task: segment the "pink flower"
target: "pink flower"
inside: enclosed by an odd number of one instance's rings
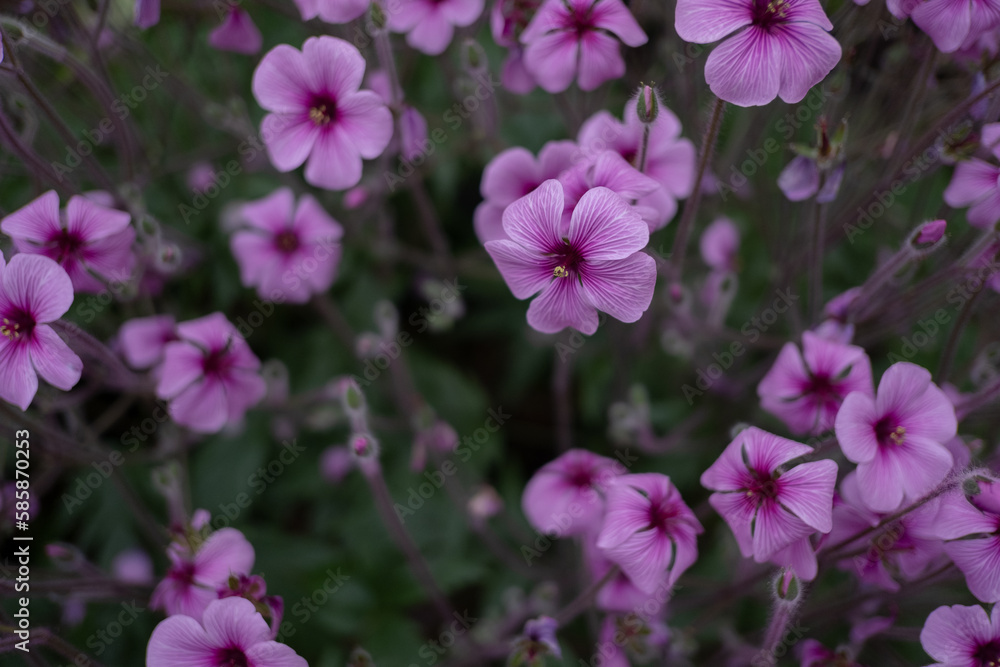
[[[930,0],[913,5],[910,16],[916,25],[930,36],[939,50],[948,54],[958,50],[962,45],[975,39],[981,34],[1000,24],[1000,0]]]
[[[832,428],[837,414],[845,398],[855,390],[871,397],[873,393],[871,365],[868,356],[862,348],[829,340],[807,331],[803,334],[802,351],[793,343],[786,343],[771,369],[758,385],[758,394],[763,408],[783,420],[794,434],[820,434]]]
[[[598,537],[597,546],[608,559],[617,564],[638,588],[647,593],[653,593],[662,583],[663,572],[668,572],[669,584],[673,585],[684,571],[697,560],[696,536],[703,532],[703,528],[667,476],[655,473],[622,475],[607,491],[607,509],[603,527]]]
[[[135,237],[128,213],[102,206],[83,196],[71,197],[64,212],[60,215],[58,194],[54,191],[49,191],[3,219],[0,230],[13,238],[16,247],[20,252],[43,255],[58,262],[69,275],[75,290],[81,292],[99,293],[105,290],[105,285],[98,279],[123,281],[130,277],[134,263],[132,248]]]
[[[39,375],[50,384],[64,391],[71,389],[80,379],[83,365],[81,360],[54,331],[49,325],[67,312],[73,301],[73,290],[69,276],[57,263],[45,257],[21,254],[13,256],[8,265],[0,253],[0,397],[26,411],[37,391]]]
[[[239,597],[230,597],[214,601],[205,609],[203,622],[181,615],[168,617],[154,629],[147,648],[146,667],[231,667],[239,665],[250,667],[308,667],[308,663],[287,646],[272,640],[268,625],[249,600]]]
[[[146,552],[136,547],[119,552],[113,559],[111,569],[116,579],[126,583],[143,586],[152,584],[154,579],[152,560]]]
[[[235,4],[230,8],[221,25],[211,31],[208,38],[209,44],[216,49],[250,55],[259,52],[262,46],[262,35],[247,12]]]
[[[233,528],[224,528],[211,533],[192,555],[186,546],[176,542],[172,543],[167,552],[171,565],[165,578],[158,584],[151,597],[151,607],[163,610],[169,617],[178,614],[200,621],[207,606],[218,597],[217,589],[226,586],[231,575],[247,574],[253,566],[255,556],[253,548],[240,531]]]
[[[135,0],[134,15],[134,24],[141,29],[146,29],[158,23],[160,19],[161,4],[160,0]]]
[[[495,0],[490,16],[491,33],[498,45],[509,49],[508,55],[504,62],[501,72],[501,84],[512,93],[526,94],[532,91],[537,84],[534,78],[527,70],[524,64],[523,49],[520,43],[520,35],[528,24],[542,0]]]
[[[719,98],[740,106],[766,105],[778,96],[787,103],[797,103],[837,65],[842,53],[839,43],[827,33],[834,28],[817,0],[677,0],[675,25],[678,35],[687,42],[710,43],[732,35],[710,54],[705,66],[705,78],[711,89]]]
[[[935,521],[936,537],[945,540],[944,548],[946,553],[965,576],[970,591],[981,601],[991,603],[1000,602],[1000,481],[981,479],[975,480],[977,494],[968,496],[959,489],[941,497],[941,507]]]
[[[400,118],[400,126],[401,158],[406,161],[413,161],[424,155],[428,150],[428,125],[426,120],[420,112],[411,106],[404,105]]]
[[[662,187],[650,195],[639,200],[638,204],[659,211],[658,222],[650,228],[651,232],[664,226],[677,212],[677,200],[689,196],[693,187],[695,171],[695,148],[690,141],[681,137],[681,124],[671,110],[660,104],[658,115],[651,128],[643,172],[658,182]],[[636,111],[637,102],[634,98],[625,105],[623,123],[606,111],[599,112],[585,122],[578,133],[578,143],[583,157],[592,157],[605,150],[614,150],[633,166],[638,168],[645,127],[640,121]]]
[[[131,367],[138,369],[149,369],[161,363],[167,344],[177,340],[175,319],[170,315],[159,315],[133,319],[124,323],[119,330],[118,339],[122,355]]]
[[[1000,605],[995,605],[990,616],[981,606],[940,606],[928,616],[920,635],[921,646],[937,662],[935,667],[991,667],[1000,664]]]
[[[539,469],[527,484],[522,497],[522,508],[531,525],[541,533],[562,537],[585,534],[599,527],[604,515],[604,501],[602,495],[608,485],[624,469],[618,462],[584,450],[573,449],[567,452]]]
[[[277,302],[283,298],[293,303],[304,303],[314,294],[325,292],[332,285],[340,261],[342,228],[311,195],[303,195],[296,205],[292,191],[287,188],[281,188],[265,198],[245,204],[240,208],[240,215],[246,225],[234,234],[229,244],[240,268],[241,282],[248,287],[255,287],[262,298]]]
[[[349,189],[360,181],[362,173],[362,158],[373,159],[382,154],[391,139],[393,128],[392,114],[375,92],[359,90],[365,71],[365,60],[353,45],[336,37],[322,36],[307,39],[301,52],[288,45],[278,45],[264,56],[253,76],[253,92],[260,105],[270,112],[262,122],[262,135],[272,163],[278,171],[286,172],[296,168],[308,160],[305,171],[306,181],[315,186],[335,190]]]
[[[395,10],[389,13],[389,28],[396,32],[407,33],[406,41],[412,47],[426,54],[435,55],[441,54],[448,46],[452,40],[455,27],[469,26],[477,20],[484,10],[485,0],[409,0],[398,4]]]
[[[944,479],[952,467],[952,455],[944,444],[956,434],[957,425],[954,408],[942,391],[932,383],[930,372],[909,362],[899,362],[890,367],[882,377],[875,398],[861,391],[851,393],[844,401],[835,421],[836,436],[847,459],[858,464],[858,479],[861,490],[860,500],[871,510],[877,512],[893,512],[905,501],[915,501]]]
[[[488,241],[485,245],[515,297],[524,299],[541,292],[528,308],[527,319],[532,328],[544,333],[556,333],[569,326],[589,335],[597,330],[599,309],[624,322],[636,322],[651,303],[656,274],[655,260],[640,251],[648,243],[648,227],[623,199],[606,188],[596,188],[587,192],[574,210],[568,226],[563,224],[564,192],[558,181],[548,180],[532,193],[511,204],[503,214],[504,228],[511,240]]]
[[[700,253],[706,264],[715,271],[726,272],[735,272],[737,268],[737,256],[740,246],[740,234],[735,224],[729,218],[721,217],[715,220],[705,229],[700,238]]]
[[[842,180],[844,172],[844,163],[842,162],[828,171],[826,181],[820,191],[821,171],[816,160],[810,157],[799,155],[792,159],[780,173],[777,183],[780,189],[790,201],[803,201],[815,196],[818,203],[827,203],[833,201],[837,196]]]
[[[1000,167],[977,158],[972,158],[957,165],[950,183],[944,192],[944,201],[953,208],[968,207],[967,218],[970,224],[979,228],[985,228],[1000,220]],[[982,145],[990,150],[994,158],[1000,159],[1000,123],[985,124],[982,129]]]
[[[611,578],[600,590],[595,598],[595,605],[602,610],[612,612],[633,612],[647,616],[651,614],[661,616],[666,609],[666,601],[670,596],[672,585],[670,572],[665,569],[661,574],[658,584],[652,593],[639,589],[624,572],[619,570],[618,574]],[[597,547],[596,543],[598,535],[595,531],[585,536],[583,547],[584,560],[594,582],[602,580],[614,565]],[[651,611],[646,611],[647,605]]]
[[[348,23],[364,14],[369,8],[372,0],[294,0],[301,13],[303,20],[309,20],[318,17],[327,23],[336,24]]]
[[[226,424],[240,421],[247,410],[262,399],[267,388],[259,373],[260,362],[232,324],[219,312],[198,319],[178,324],[177,331],[179,340],[166,346],[161,375],[156,390],[159,398],[169,401],[169,413],[175,422],[200,433],[215,433]]]
[[[809,537],[815,533],[829,533],[832,528],[833,495],[837,476],[837,464],[829,460],[808,462],[786,469],[787,463],[814,451],[808,446],[750,427],[738,434],[716,461],[702,475],[700,484],[714,492],[708,501],[731,527],[743,557],[753,557],[756,562],[772,561],[792,568],[800,579],[810,580],[816,576],[817,565]]]
[[[636,202],[660,189],[659,183],[634,168],[616,152],[605,151],[590,159],[579,163],[574,167],[564,172],[558,179],[563,184],[566,208],[563,215],[568,217],[584,194],[595,187],[606,187],[627,201]],[[643,219],[651,230],[658,229],[667,223],[660,210],[647,206],[633,205],[634,209]]]
[[[540,151],[537,159],[526,149],[517,147],[505,150],[493,158],[484,170],[480,188],[484,201],[475,209],[474,220],[476,234],[482,243],[508,238],[502,223],[503,214],[508,205],[530,193],[547,180],[556,178],[573,165],[572,157],[578,146],[571,141],[553,141],[545,144]]]
[[[581,90],[594,90],[606,81],[625,76],[625,66],[616,37],[629,46],[636,47],[646,43],[648,38],[621,0],[546,0],[521,35],[521,41],[525,45],[524,64],[527,70],[545,91],[552,93],[565,91],[576,77]]]

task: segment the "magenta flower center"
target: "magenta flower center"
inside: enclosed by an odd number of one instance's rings
[[[651,503],[648,510],[648,520],[649,524],[647,529],[658,529],[666,532],[671,522],[677,515],[676,509],[672,504],[668,505],[663,501]]]
[[[290,254],[297,250],[300,246],[300,241],[298,236],[294,231],[288,230],[276,234],[274,238],[274,244],[277,250],[286,254]]]
[[[19,309],[15,309],[6,313],[0,322],[0,334],[12,341],[19,340],[22,338],[29,339],[36,324],[35,319],[28,313]]]
[[[987,644],[979,646],[972,658],[978,662],[976,662],[977,667],[1000,667],[1000,639],[995,639]]]
[[[575,9],[564,16],[563,25],[563,29],[571,32],[575,32],[580,39],[587,33],[595,30],[593,14],[593,5],[582,11]]]
[[[550,255],[555,259],[556,265],[553,270],[553,276],[556,278],[566,278],[576,274],[579,270],[580,265],[586,262],[580,253],[568,240],[564,239],[564,246],[550,249]]]
[[[753,25],[757,26],[766,30],[774,26],[786,22],[789,0],[755,0],[752,12]]]
[[[570,485],[578,489],[583,489],[591,487],[594,482],[594,477],[591,470],[588,468],[579,467],[571,471],[567,476]]]
[[[79,252],[84,245],[84,239],[77,233],[64,229],[49,239],[49,245],[54,249],[57,254],[56,261],[61,263],[65,258],[73,256]]]
[[[220,377],[226,375],[232,366],[232,359],[227,348],[213,351],[204,356],[202,362],[203,372],[206,377]]]
[[[778,482],[770,473],[750,470],[750,480],[746,488],[746,494],[748,498],[755,501],[758,505],[766,501],[771,501],[776,499],[780,490]]]
[[[903,426],[898,424],[896,420],[889,416],[881,418],[876,424],[875,429],[877,440],[880,446],[885,447],[899,446],[904,444],[906,430]]]
[[[332,98],[325,96],[316,96],[310,104],[309,113],[309,119],[317,126],[322,127],[327,125],[337,119],[337,104]]]
[[[227,648],[223,649],[218,649],[215,654],[213,663],[214,667],[253,667],[243,651],[238,648]]]

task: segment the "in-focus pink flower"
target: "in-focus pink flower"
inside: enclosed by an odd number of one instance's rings
[[[64,213],[60,214],[58,193],[49,191],[3,219],[0,230],[13,238],[16,247],[20,252],[43,255],[58,262],[69,275],[75,290],[81,292],[99,293],[107,289],[102,280],[123,282],[130,278],[135,259],[131,248],[136,236],[128,213],[100,205],[85,196],[71,196]]]
[[[920,635],[921,646],[937,662],[935,667],[993,667],[1000,664],[1000,605],[995,605],[990,616],[981,606],[940,606],[928,616]]]
[[[740,234],[735,224],[729,218],[721,217],[715,220],[705,229],[700,238],[699,244],[701,256],[706,264],[715,271],[724,272],[735,272],[737,268],[737,256],[740,246]]]
[[[625,64],[620,52],[618,40],[633,48],[646,43],[648,38],[622,0],[546,0],[521,35],[521,41],[525,45],[524,64],[528,71],[545,91],[555,93],[566,90],[575,78],[583,91],[594,90],[606,81],[622,77],[625,73]]]
[[[308,667],[308,663],[286,645],[272,640],[270,628],[251,602],[241,597],[230,597],[214,601],[205,609],[203,621],[183,615],[171,616],[160,623],[153,631],[147,648],[146,667],[233,667],[237,666],[258,667]]]
[[[860,391],[848,395],[836,417],[835,430],[840,446],[848,460],[858,464],[858,480],[861,491],[860,500],[874,512],[891,512],[899,508],[904,501],[914,502],[944,479],[953,466],[952,455],[944,444],[956,435],[957,425],[954,408],[942,391],[931,380],[931,374],[925,369],[909,362],[900,362],[891,366],[882,377],[876,397]]]
[[[787,103],[797,103],[837,65],[842,53],[839,43],[828,33],[833,27],[818,0],[677,0],[675,26],[679,36],[687,42],[706,44],[731,36],[710,54],[705,66],[705,78],[711,89],[719,98],[740,106],[766,105],[778,96]]]
[[[809,537],[815,533],[829,533],[832,528],[833,497],[838,465],[830,460],[809,461],[787,469],[787,463],[814,451],[808,446],[750,427],[739,433],[719,457],[702,475],[700,484],[714,492],[708,501],[731,527],[743,557],[753,557],[756,562],[772,561],[791,568],[800,579],[809,580],[815,577],[818,568]]]
[[[658,229],[667,223],[662,211],[649,206],[639,205],[638,201],[660,189],[658,182],[637,170],[615,151],[608,150],[581,162],[563,173],[558,179],[563,185],[566,207],[564,214],[567,218],[585,193],[596,187],[606,187],[628,202],[636,202],[633,207],[651,229]]]
[[[764,409],[783,420],[793,434],[819,434],[831,429],[841,405],[848,395],[856,391],[871,397],[873,393],[872,375],[870,361],[863,348],[830,340],[807,331],[803,333],[802,349],[790,342],[785,344],[771,369],[758,385],[757,391]]]
[[[954,52],[967,43],[1000,24],[1000,0],[928,0],[924,2],[918,2],[912,7],[910,15],[915,24],[930,36],[939,50],[946,53]]]
[[[397,5],[394,11],[389,11],[389,28],[394,31],[407,34],[406,41],[412,47],[426,54],[435,55],[441,54],[452,41],[455,28],[468,26],[475,22],[484,10],[485,0],[408,0]]]
[[[371,4],[371,0],[294,0],[301,13],[303,20],[308,20],[318,17],[327,23],[336,24],[348,23],[364,14]]]
[[[681,125],[675,114],[664,105],[660,105],[656,120],[651,126],[643,173],[660,183],[662,187],[650,195],[639,200],[637,205],[649,207],[659,212],[658,223],[650,227],[651,232],[664,226],[677,212],[677,200],[689,196],[693,187],[695,172],[695,151],[693,143],[681,136]],[[626,104],[622,122],[606,111],[599,112],[585,122],[578,133],[578,142],[581,155],[574,158],[577,162],[609,149],[617,152],[628,162],[638,169],[645,128],[636,111],[637,103],[634,98]]]
[[[141,29],[146,29],[158,23],[160,19],[161,5],[161,0],[135,0],[134,15],[134,24]]]
[[[292,191],[287,188],[281,188],[265,198],[245,204],[240,208],[240,216],[246,225],[232,236],[230,246],[239,266],[242,283],[248,287],[255,287],[262,298],[274,301],[286,300],[293,303],[304,303],[314,294],[325,292],[333,283],[342,253],[339,241],[343,233],[342,227],[308,194],[302,196],[296,205]]]
[[[1000,603],[1000,481],[978,478],[975,482],[977,494],[968,496],[960,488],[941,497],[940,509],[935,520],[936,536],[945,541],[944,547],[945,551],[965,577],[969,589],[979,600],[989,603]]]
[[[360,181],[362,173],[362,158],[371,159],[380,156],[389,143],[393,130],[392,115],[378,95],[371,91],[359,90],[365,72],[365,61],[356,47],[338,37],[323,36],[307,38],[301,51],[283,43],[265,54],[254,75],[252,88],[258,103],[270,113],[263,120],[261,134],[273,165],[280,171],[291,171],[306,162],[305,179],[312,185],[334,190],[348,189]]]
[[[522,498],[522,508],[531,525],[541,533],[563,537],[588,533],[599,527],[604,515],[604,492],[613,479],[624,471],[623,466],[614,460],[583,450],[575,449],[567,452],[539,469],[526,485]]]
[[[54,331],[49,325],[67,312],[73,301],[73,288],[69,277],[59,265],[44,256],[17,254],[7,264],[0,253],[0,397],[26,411],[37,391],[39,375],[50,384],[64,391],[71,389],[80,379],[83,365],[81,360]]]
[[[169,401],[168,407],[171,418],[177,423],[203,433],[216,433],[226,424],[240,422],[247,410],[263,399],[267,387],[259,373],[260,363],[236,329],[220,312],[177,325],[178,341],[167,344],[156,392],[159,398]]]
[[[484,170],[480,188],[484,200],[475,210],[474,223],[476,233],[481,243],[508,238],[502,223],[503,214],[508,205],[532,192],[546,180],[557,178],[573,164],[572,157],[577,149],[576,143],[568,141],[553,141],[545,144],[536,159],[529,151],[521,147],[510,148],[500,153],[489,162]]]
[[[944,193],[944,201],[953,208],[969,207],[967,218],[970,224],[979,228],[989,227],[1000,219],[1000,167],[979,158],[972,158],[957,165],[950,182]],[[1000,159],[1000,123],[985,124],[982,129],[982,145],[990,150],[994,158]]]
[[[177,340],[175,319],[170,315],[158,315],[142,318],[136,318],[126,321],[119,330],[118,341],[122,355],[131,367],[138,369],[149,369],[161,363],[167,344]]]
[[[227,585],[230,576],[250,573],[255,559],[254,549],[241,532],[233,528],[224,528],[210,534],[196,549],[193,555],[187,546],[175,541],[166,550],[171,563],[166,575],[153,592],[150,602],[153,609],[162,609],[169,616],[180,614],[200,621],[207,606],[218,597],[218,589]]]
[[[872,512],[861,501],[856,472],[851,472],[841,481],[839,497],[833,511],[834,527],[828,539],[828,543],[837,544],[850,537],[868,531],[861,540],[848,543],[844,548],[857,555],[837,562],[839,569],[855,573],[862,582],[890,591],[900,591],[900,582],[913,581],[923,575],[944,556],[944,549],[934,530],[939,506],[933,501],[922,506],[874,532],[869,530],[881,523],[886,515]],[[867,550],[857,553],[864,546]]]
[[[258,53],[262,46],[262,36],[249,14],[238,5],[233,5],[229,9],[221,25],[211,31],[208,38],[209,44],[216,49],[250,55]]]
[[[672,586],[685,570],[697,560],[697,535],[703,532],[702,526],[667,476],[655,472],[620,476],[608,489],[605,520],[597,541],[597,546],[606,558],[617,564],[638,588],[647,593],[653,593],[662,583],[663,572],[668,572],[669,581]]]
[[[655,260],[640,250],[648,243],[648,228],[636,212],[619,196],[606,188],[596,188],[587,192],[574,210],[568,226],[563,224],[564,196],[562,187],[557,180],[548,180],[532,193],[511,204],[504,213],[503,223],[510,240],[489,241],[485,245],[515,297],[524,299],[540,293],[529,306],[526,320],[535,329],[544,333],[556,333],[569,326],[589,335],[597,330],[599,309],[624,322],[636,322],[651,303],[656,274]]]

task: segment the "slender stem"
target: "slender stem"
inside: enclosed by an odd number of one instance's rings
[[[570,393],[573,355],[569,355],[564,359],[555,359],[554,364],[552,384],[553,391],[556,433],[556,443],[559,451],[564,452],[572,449],[573,444],[572,431],[572,404]],[[559,356],[559,347],[555,351]]]
[[[678,283],[682,275],[684,258],[696,215],[701,199],[702,184],[718,138],[725,107],[725,101],[717,97],[713,110],[711,119],[702,143],[700,155],[692,193],[685,206],[675,237],[671,254],[671,264],[670,283]]]
[[[1000,375],[998,375],[993,382],[971,396],[968,397],[956,406],[956,416],[960,421],[970,414],[978,410],[989,403],[995,400],[1000,393]]]
[[[648,149],[651,132],[651,123],[644,123],[643,137],[640,149],[638,164],[638,171],[645,174],[648,158]]]
[[[418,216],[424,232],[435,254],[449,265],[452,263],[451,258],[449,244],[438,215],[423,180],[418,173],[413,179],[409,188],[417,208]]]
[[[16,154],[26,163],[30,164],[36,176],[51,183],[56,189],[65,192],[70,188],[64,183],[57,173],[33,150],[26,145],[20,138],[6,114],[0,109],[0,137],[5,137],[12,150]]]
[[[970,318],[975,303],[980,295],[986,290],[982,288],[974,292],[970,298],[963,304],[955,324],[949,335],[943,350],[936,375],[936,380],[938,384],[947,380],[951,370],[957,350],[959,340]]]
[[[347,349],[353,354],[355,350],[356,336],[352,328],[337,306],[328,295],[315,295],[311,300],[311,304],[320,315],[330,329]]]
[[[823,258],[825,213],[826,207],[818,200],[825,186],[827,175],[821,170],[818,189],[814,204],[814,223],[813,228],[812,259],[810,269],[810,321],[815,324],[821,311],[823,296]]]
[[[938,50],[930,42],[930,38],[925,38],[925,43],[929,48],[930,55],[926,57],[918,74],[918,79],[905,109],[903,118],[899,125],[899,132],[892,156],[895,159],[904,147],[917,117],[917,111],[921,106],[928,87],[927,82],[931,75],[937,56]],[[892,162],[894,171],[902,165],[898,160]]]
[[[573,600],[555,614],[554,617],[559,626],[564,626],[590,607],[594,599],[602,588],[615,577],[619,574],[620,568],[614,564],[602,578],[583,591]]]

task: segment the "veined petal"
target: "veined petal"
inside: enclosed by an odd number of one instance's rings
[[[30,355],[32,364],[39,375],[51,385],[66,392],[77,384],[81,376],[83,365],[81,360],[55,332],[52,328],[46,325],[40,325],[35,327],[30,345]]]
[[[519,299],[524,299],[536,294],[548,285],[554,279],[551,262],[546,262],[544,257],[534,255],[513,241],[506,240],[488,241],[485,246],[515,297]]]
[[[803,463],[782,474],[778,481],[780,490],[779,501],[806,524],[821,533],[829,533],[832,529],[832,514],[834,490],[838,470],[836,462],[829,460],[822,460],[813,462]]]
[[[781,69],[784,58],[780,42],[766,32],[751,25],[720,44],[708,57],[705,68],[705,78],[711,89],[721,99],[743,107],[764,105],[774,100],[781,87]]]
[[[590,335],[596,331],[598,326],[597,310],[584,300],[580,285],[572,277],[556,279],[535,298],[528,307],[527,320],[530,326],[542,333],[557,333],[569,326],[585,334]]]
[[[649,307],[653,295],[656,278],[656,264],[653,258],[640,251],[624,259],[585,264],[580,268],[580,276],[583,292],[589,303],[619,320],[627,323],[636,322]]]
[[[570,242],[587,262],[624,259],[645,247],[649,239],[648,227],[634,210],[620,195],[605,187],[596,187],[585,193],[573,210],[568,235]]]
[[[59,233],[61,229],[59,209],[59,197],[56,191],[52,190],[45,193],[21,208],[3,218],[0,228],[3,233],[16,239],[21,239],[40,245],[47,243],[53,235]]]
[[[796,103],[802,100],[813,86],[819,83],[840,61],[842,50],[837,40],[822,28],[810,23],[796,23],[775,31],[772,36],[778,41],[782,56],[780,95],[782,100],[788,103]]]
[[[753,18],[753,0],[677,0],[675,26],[678,35],[685,41],[704,44],[717,41],[743,27],[751,25]]]

